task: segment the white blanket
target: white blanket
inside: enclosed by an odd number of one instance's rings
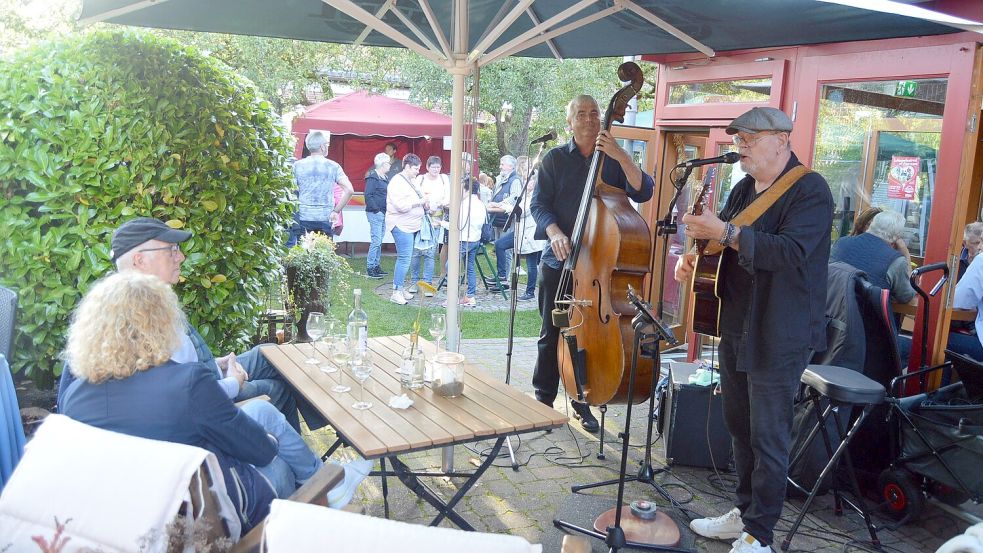
[[[270,553],[320,553],[324,551],[341,553],[541,553],[541,545],[530,545],[525,539],[515,536],[465,531],[448,528],[423,526],[361,515],[313,505],[274,499],[264,532],[266,548]]]
[[[165,527],[175,518],[182,502],[190,502],[189,482],[203,461],[211,473],[221,510],[232,529],[233,539],[238,539],[240,530],[215,456],[202,448],[135,437],[99,429],[80,423],[62,415],[49,415],[27,446],[24,456],[0,496],[0,549],[12,545],[6,552],[40,551],[32,537],[39,536],[51,543],[56,532],[56,522],[64,526],[62,538],[71,538],[60,551],[67,553],[86,548],[108,552],[165,551]]]

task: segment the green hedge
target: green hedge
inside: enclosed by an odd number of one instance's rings
[[[267,102],[258,98],[254,87],[219,63],[171,40],[135,32],[96,32],[39,45],[0,63],[0,283],[20,293],[20,309],[13,367],[43,381],[61,372],[58,361],[71,311],[92,282],[113,269],[108,256],[111,231],[122,222],[136,216],[154,216],[195,233],[183,246],[187,257],[178,291],[189,316],[218,354],[245,346],[278,265],[284,226],[293,210],[285,198],[292,184],[285,161],[288,151],[285,134]]]

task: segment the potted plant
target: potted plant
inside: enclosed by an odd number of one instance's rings
[[[324,234],[311,232],[304,235],[295,246],[289,249],[283,260],[286,278],[288,309],[294,312],[294,318],[297,322],[297,341],[304,342],[312,341],[306,331],[306,324],[309,313],[313,311],[328,312],[334,297],[347,298],[350,278],[352,270],[346,260],[337,253],[333,240]]]

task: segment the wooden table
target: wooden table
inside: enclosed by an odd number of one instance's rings
[[[370,338],[369,343],[375,368],[365,384],[365,398],[373,404],[370,409],[361,411],[351,408],[359,393],[358,385],[348,369],[344,369],[345,383],[352,386],[352,390],[344,393],[331,392],[340,373],[325,374],[318,366],[304,362],[315,352],[311,344],[289,344],[265,347],[262,352],[287,380],[324,416],[337,432],[339,440],[327,451],[328,456],[342,443],[350,445],[365,459],[381,459],[384,499],[387,499],[386,475],[394,474],[415,493],[435,507],[439,513],[430,525],[437,525],[445,516],[467,531],[474,528],[452,509],[496,458],[508,435],[558,428],[568,421],[567,417],[466,362],[465,390],[462,396],[451,398],[436,396],[428,386],[415,390],[402,389],[397,371],[403,350],[409,345],[409,336]],[[476,471],[468,473],[440,473],[468,478],[454,497],[445,502],[415,477],[429,474],[410,471],[398,457],[403,454],[471,442],[493,438],[497,441]],[[388,406],[389,398],[404,393],[414,401],[409,409],[395,409]],[[322,345],[316,355],[325,366],[330,364],[326,347]],[[421,349],[428,354],[433,354],[433,344],[421,339]],[[387,459],[393,465],[393,472],[388,472],[384,466]],[[384,506],[388,517],[388,501]]]

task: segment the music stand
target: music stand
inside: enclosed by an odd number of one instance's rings
[[[574,486],[571,491],[575,491],[612,484],[618,484],[617,500],[614,512],[614,525],[606,527],[606,534],[554,518],[554,526],[563,530],[572,531],[603,540],[613,552],[625,547],[633,547],[641,549],[683,553],[690,550],[676,547],[679,539],[677,523],[662,512],[658,512],[652,524],[672,525],[675,530],[675,541],[668,545],[628,541],[622,525],[622,516],[624,509],[624,486],[626,481],[643,481],[649,483],[676,508],[683,510],[667,491],[651,479],[655,472],[651,470],[650,459],[650,446],[652,427],[652,419],[648,417],[648,436],[646,453],[648,468],[644,467],[638,476],[626,476],[629,447],[632,405],[630,399],[627,403],[624,430],[622,434],[622,451],[619,475],[618,479],[581,486]],[[633,391],[637,375],[638,361],[643,345],[653,351],[656,367],[659,367],[659,342],[664,340],[672,346],[678,343],[672,332],[651,311],[648,305],[635,295],[634,291],[629,287],[628,298],[637,310],[632,320],[633,336],[632,358],[628,388]],[[653,371],[653,385],[650,391],[650,398],[654,398],[654,389],[658,371]]]

